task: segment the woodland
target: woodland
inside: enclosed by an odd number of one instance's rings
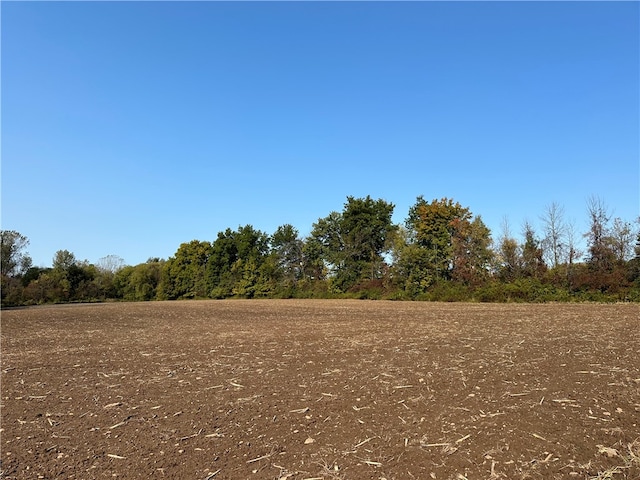
[[[68,250],[56,251],[50,267],[34,267],[27,251],[29,239],[17,231],[1,230],[1,298],[3,307],[46,303],[243,298],[332,298],[496,302],[540,302],[595,301],[601,302],[640,301],[640,219],[626,220],[613,217],[603,200],[596,197],[589,198],[585,209],[589,228],[581,233],[565,219],[564,208],[556,202],[548,205],[540,218],[540,232],[529,222],[524,222],[518,234],[513,233],[506,220],[495,237],[479,215],[450,198],[427,200],[419,195],[402,225],[393,223],[394,204],[383,199],[359,198],[348,196],[341,212],[335,211],[313,223],[310,235],[302,237],[293,225],[283,224],[270,234],[248,225],[219,232],[214,240],[191,240],[179,245],[174,255],[166,259],[152,258],[138,265],[126,265],[118,255],[109,255],[94,263],[79,260]]]

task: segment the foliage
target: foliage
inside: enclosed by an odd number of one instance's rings
[[[520,276],[522,271],[520,246],[515,238],[505,235],[500,239],[496,255],[496,269],[498,277],[504,282],[511,282]]]
[[[228,229],[224,232],[219,232],[217,238],[213,244],[211,256],[207,269],[207,276],[210,288],[209,294],[214,298],[223,298],[231,296],[239,296],[249,298],[262,295],[269,290],[265,284],[265,279],[260,270],[265,262],[269,251],[269,236],[249,224],[234,231]]]
[[[299,236],[298,231],[291,224],[286,224],[279,227],[271,238],[271,250],[273,271],[272,275],[276,277],[284,289],[295,289],[299,281],[303,276],[305,260],[304,253],[304,242]]]
[[[32,260],[25,250],[29,244],[29,240],[23,235],[15,231],[0,230],[0,274],[4,277],[19,277],[31,267]]]
[[[450,279],[453,266],[453,239],[456,232],[455,230],[471,220],[471,215],[470,211],[451,199],[434,200],[430,203],[426,202],[421,195],[417,200],[415,205],[410,208],[406,225],[413,235],[414,243],[427,252],[429,258],[428,268],[434,272],[437,279]]]
[[[194,240],[190,242],[181,244],[173,257],[169,258],[163,267],[161,278],[160,297],[169,299],[188,298],[203,298],[207,296],[209,289],[207,274],[207,266],[213,250],[210,242]]]
[[[567,292],[545,283],[536,278],[530,277],[525,278],[520,278],[508,283],[493,281],[474,292],[474,298],[479,301],[484,302],[533,302],[537,303],[555,301],[568,301],[570,297]]]
[[[483,284],[488,278],[493,255],[490,249],[492,241],[490,231],[479,216],[470,221],[458,219],[452,221],[453,226],[452,249],[452,267],[451,276],[452,280],[468,286],[477,286]]]
[[[345,292],[362,280],[381,278],[385,265],[383,254],[388,250],[388,240],[397,227],[391,221],[394,205],[381,199],[375,200],[368,196],[364,198],[348,197],[342,213],[334,212],[314,224],[309,243],[319,259],[323,260],[331,273],[331,284],[337,292]]]
[[[114,287],[116,291],[116,297],[129,301],[146,301],[155,299],[158,295],[158,286],[162,277],[162,273],[164,262],[157,259],[152,260],[136,266],[127,266],[117,271],[114,280]]]
[[[433,269],[432,257],[430,251],[414,243],[408,243],[397,246],[395,255],[396,259],[392,267],[393,276],[392,280],[398,289],[403,292],[406,298],[415,299],[428,290],[429,287],[434,284],[437,279],[437,270]]]
[[[396,267],[393,272],[397,275],[396,283],[406,290],[410,298],[419,298],[434,285],[443,281],[450,281],[468,286],[476,286],[485,282],[489,275],[493,254],[490,248],[492,242],[490,232],[479,216],[474,218],[470,210],[447,198],[426,202],[421,195],[410,209],[404,236],[404,244],[395,245]]]
[[[339,298],[493,302],[640,301],[640,231],[630,223],[611,216],[601,199],[591,198],[587,205],[589,229],[584,235],[587,245],[584,262],[578,249],[573,225],[564,221],[562,208],[553,203],[542,218],[544,236],[538,237],[532,225],[525,221],[520,240],[510,233],[506,220],[502,234],[494,247],[489,228],[467,208],[448,198],[428,202],[420,195],[410,210],[403,227],[392,223],[394,204],[368,196],[364,198],[347,197],[341,212],[333,212],[314,223],[308,238],[302,238],[296,228],[283,223],[271,236],[249,225],[219,232],[214,242],[195,240],[181,244],[174,255],[166,260],[151,258],[145,263],[128,267],[116,254],[103,257],[95,264],[79,260],[68,250],[57,250],[50,267],[33,267],[26,249],[30,240],[16,231],[2,231],[2,306],[62,302],[120,300],[133,301],[197,298]]]
[[[17,305],[22,303],[22,294],[23,286],[20,280],[23,274],[29,270],[32,262],[30,256],[24,251],[30,242],[25,236],[16,231],[0,230],[0,294],[2,305]]]
[[[522,259],[521,263],[522,267],[522,276],[525,277],[542,278],[547,269],[545,262],[543,258],[544,254],[541,246],[542,242],[537,238],[532,226],[527,221],[524,226],[524,230],[523,234],[524,238],[524,242],[521,247],[522,255]]]

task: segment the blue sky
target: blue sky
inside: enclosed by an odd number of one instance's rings
[[[419,194],[428,200],[449,196],[482,217],[497,239],[504,217],[516,233],[525,219],[541,229],[539,218],[552,201],[561,205],[580,233],[587,230],[586,203],[590,196],[599,196],[614,215],[631,222],[639,215],[640,103],[640,11],[638,2],[190,2],[2,2],[2,229],[17,230],[29,238],[34,265],[49,266],[56,250],[65,249],[92,263],[111,253],[134,265],[152,257],[169,258],[183,241],[215,239],[218,231],[249,224],[270,234],[281,224],[290,223],[306,236],[317,219],[342,208],[347,196],[382,198],[395,204],[394,221],[403,222]]]

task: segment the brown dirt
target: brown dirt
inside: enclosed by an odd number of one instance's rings
[[[39,307],[2,311],[2,381],[1,478],[57,478],[302,479],[595,479],[639,479],[640,473],[640,310],[639,305],[508,305],[341,301],[198,301]]]

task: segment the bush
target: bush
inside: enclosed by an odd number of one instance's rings
[[[384,285],[382,279],[372,279],[370,280],[361,281],[347,292],[349,297],[360,299],[380,300],[384,295]]]
[[[481,302],[529,302],[533,303],[558,301],[563,302],[571,301],[572,297],[568,290],[544,283],[537,279],[531,278],[521,278],[509,283],[504,283],[496,281],[479,288],[475,293],[475,298]]]
[[[458,283],[447,281],[441,281],[436,283],[428,290],[424,296],[425,299],[432,301],[452,302],[467,301],[472,300],[472,293],[469,287]]]

